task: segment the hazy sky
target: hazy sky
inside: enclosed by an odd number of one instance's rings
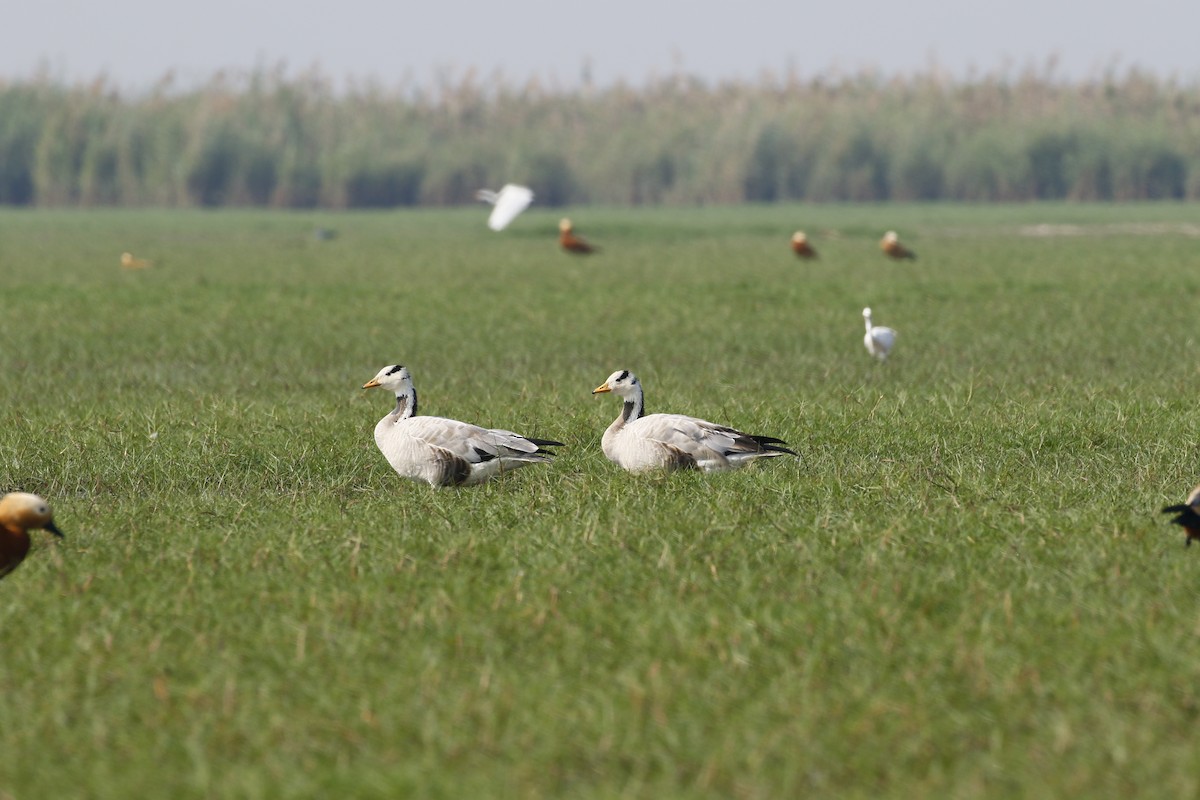
[[[1200,81],[1200,0],[930,0],[716,1],[602,0],[585,4],[562,0],[422,0],[335,0],[318,4],[299,0],[210,0],[188,3],[154,0],[43,0],[21,4],[20,14],[10,11],[0,26],[0,79],[30,77],[41,68],[70,81],[90,80],[104,73],[122,88],[141,89],[172,70],[184,84],[209,78],[219,69],[244,71],[258,65],[284,64],[291,75],[315,66],[332,79],[374,79],[386,86],[408,79],[426,84],[441,72],[456,76],[475,66],[485,77],[497,70],[514,82],[534,76],[565,87],[576,85],[587,62],[596,83],[604,85],[682,71],[708,80],[758,77],[764,69],[780,74],[792,68],[802,76],[876,68],[888,73],[921,71],[934,63],[960,78],[970,71],[1011,73],[1057,56],[1057,75],[1073,78],[1093,77],[1114,64],[1120,72],[1135,66],[1190,82]]]

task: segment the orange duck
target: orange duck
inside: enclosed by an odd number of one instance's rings
[[[888,256],[896,260],[909,259],[916,259],[916,254],[900,243],[897,233],[894,231],[887,231],[880,243],[881,250]]]
[[[61,538],[62,534],[54,524],[48,503],[37,495],[20,492],[6,494],[0,501],[0,578],[12,571],[24,560],[31,546],[30,529],[44,529]]]
[[[149,268],[153,264],[145,259],[135,257],[129,252],[125,252],[121,254],[120,262],[123,269],[128,270],[139,270]]]
[[[805,259],[811,259],[819,257],[817,251],[812,247],[803,231],[796,231],[791,238],[791,249],[797,257]]]
[[[559,223],[559,243],[563,250],[569,252],[577,254],[590,254],[599,249],[594,247],[582,237],[574,233],[573,227],[570,219],[564,217]]]
[[[1197,486],[1188,497],[1186,503],[1164,507],[1161,513],[1173,513],[1178,515],[1170,522],[1180,525],[1187,533],[1186,546],[1190,546],[1194,539],[1200,539],[1200,514],[1196,514],[1200,506],[1200,486]]]

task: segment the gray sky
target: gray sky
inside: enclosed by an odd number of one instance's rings
[[[730,78],[756,79],[765,69],[780,74],[792,68],[802,77],[874,67],[888,74],[924,71],[933,63],[959,78],[975,72],[1016,74],[1021,68],[1057,57],[1057,76],[1075,78],[1095,77],[1114,64],[1120,73],[1133,66],[1189,82],[1200,82],[1200,0],[926,0],[718,1],[603,0],[586,4],[545,0],[335,0],[317,5],[306,0],[212,0],[184,4],[163,0],[45,0],[24,3],[0,25],[0,79],[30,77],[41,67],[70,82],[90,80],[104,74],[124,89],[143,89],[171,70],[184,85],[207,79],[220,69],[239,71],[282,63],[293,76],[314,66],[339,84],[348,79],[373,79],[388,87],[407,79],[427,86],[439,73],[457,77],[473,66],[486,78],[498,70],[512,82],[534,77],[564,87],[577,86],[585,62],[599,85],[683,72],[711,81]]]

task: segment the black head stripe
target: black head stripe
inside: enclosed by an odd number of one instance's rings
[[[385,374],[390,376],[405,368],[400,365],[395,365]]]
[[[617,381],[622,381],[628,378],[630,374],[628,370],[623,370],[617,378]]]

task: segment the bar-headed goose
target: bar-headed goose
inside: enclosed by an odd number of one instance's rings
[[[403,365],[389,365],[363,385],[364,389],[379,387],[394,392],[397,402],[396,409],[378,422],[374,432],[377,445],[390,464],[401,476],[428,483],[432,486],[453,486],[479,484],[496,475],[531,464],[549,461],[552,453],[541,448],[563,444],[556,441],[526,437],[507,430],[491,430],[456,420],[437,417],[417,416],[417,394],[409,372]]]
[[[786,442],[778,438],[748,434],[698,418],[675,414],[645,414],[643,388],[637,377],[627,370],[618,370],[594,390],[593,394],[612,392],[624,400],[622,412],[602,436],[602,450],[608,458],[628,471],[637,472],[654,469],[699,469],[706,472],[740,467],[758,459],[798,454],[786,447]]]

